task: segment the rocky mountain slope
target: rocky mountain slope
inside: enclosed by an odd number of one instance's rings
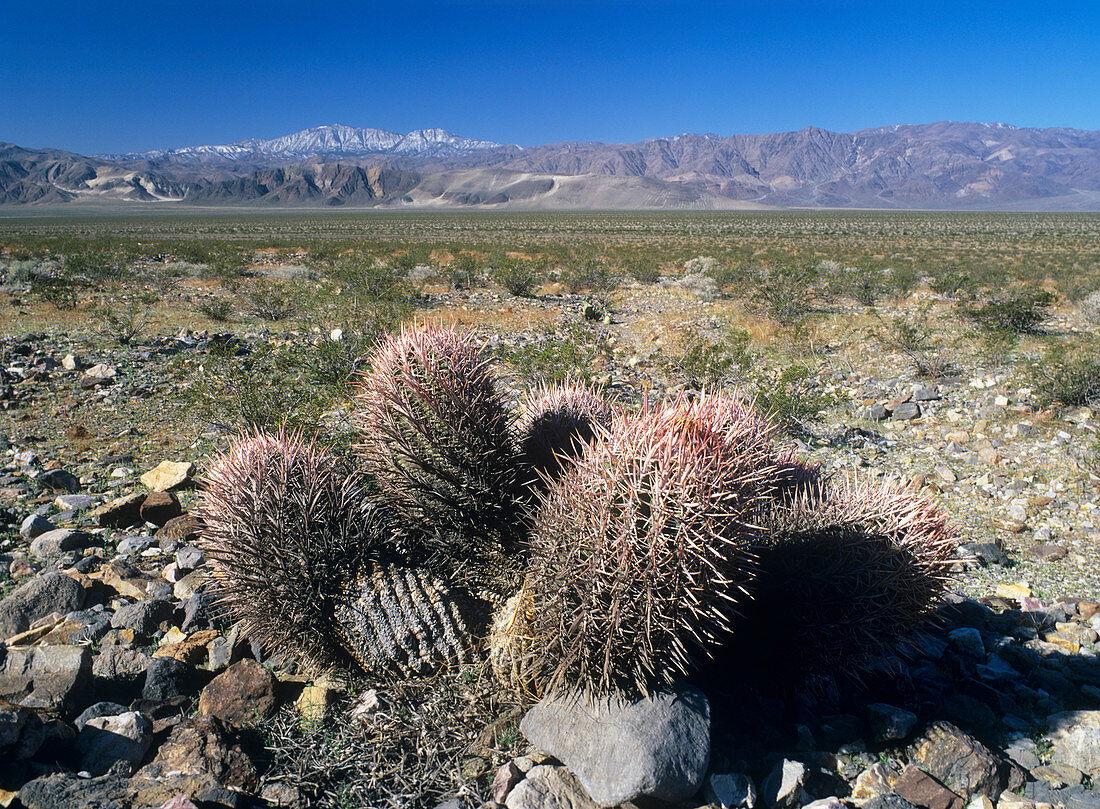
[[[244,203],[465,206],[595,209],[620,208],[827,207],[1072,210],[1100,210],[1100,131],[1020,128],[1004,124],[942,122],[926,125],[897,125],[843,134],[810,127],[796,132],[755,135],[686,134],[631,144],[565,143],[524,147],[467,139],[434,128],[403,134],[335,125],[302,131],[282,138],[89,158],[53,150],[31,150],[0,143],[0,203],[63,202],[85,199],[139,201],[179,200],[204,204]],[[517,187],[502,195],[500,184]]]

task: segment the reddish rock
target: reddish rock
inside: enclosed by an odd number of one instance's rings
[[[153,492],[146,497],[140,509],[140,518],[144,521],[162,527],[169,521],[182,515],[182,507],[177,496],[170,492]]]
[[[273,674],[255,660],[246,659],[234,664],[211,681],[202,691],[199,700],[199,714],[215,716],[235,725],[242,726],[267,717],[274,711],[277,702],[275,693],[278,682]]]
[[[931,776],[914,766],[908,765],[902,772],[894,786],[894,792],[899,796],[913,805],[927,809],[963,809],[965,804],[962,798]]]

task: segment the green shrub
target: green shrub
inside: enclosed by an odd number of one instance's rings
[[[512,368],[517,374],[530,383],[544,382],[561,383],[571,379],[587,379],[591,377],[593,361],[607,350],[598,336],[579,326],[572,326],[560,333],[549,330],[539,339],[520,346],[503,346],[499,351],[501,360]]]
[[[594,302],[605,310],[610,310],[613,294],[619,285],[619,278],[612,268],[601,260],[587,260],[571,265],[561,272],[560,279],[572,293],[587,292]]]
[[[749,349],[751,338],[747,331],[732,328],[716,342],[708,342],[699,334],[691,335],[687,341],[687,348],[681,356],[673,360],[673,368],[688,379],[708,389],[719,387],[732,380],[741,378],[751,367],[755,359]]]
[[[56,274],[52,275],[39,275],[31,278],[31,292],[43,301],[52,305],[56,310],[74,310],[77,306],[78,302],[90,285],[85,279],[75,278],[66,274]]]
[[[818,277],[817,269],[811,265],[785,265],[763,271],[751,294],[750,300],[757,310],[781,325],[790,326],[806,320],[813,311],[820,298],[816,284]]]
[[[800,365],[790,365],[777,374],[759,373],[754,380],[757,409],[767,414],[783,431],[793,435],[808,434],[808,424],[821,421],[821,411],[836,403],[835,398],[820,391],[818,382],[807,367]]]
[[[994,331],[1008,331],[1014,334],[1035,334],[1048,315],[1050,308],[1056,297],[1048,291],[1026,291],[995,298],[981,306],[964,308],[964,313],[986,329]]]
[[[121,269],[119,263],[111,253],[101,250],[88,249],[82,251],[66,254],[63,261],[64,272],[70,276],[82,276],[88,279],[97,280],[104,280],[118,275]]]
[[[232,309],[232,304],[230,300],[222,298],[218,298],[213,300],[204,302],[199,306],[199,311],[211,320],[218,322],[225,322],[229,320]]]
[[[895,317],[886,327],[874,330],[874,336],[885,348],[899,351],[908,357],[919,375],[926,378],[937,379],[948,375],[953,369],[951,363],[940,355],[940,348],[925,320],[926,314],[921,311],[915,318]]]
[[[298,308],[297,304],[289,288],[282,283],[258,284],[248,294],[249,310],[251,314],[264,320],[275,322],[285,319],[296,312]]]
[[[504,259],[497,263],[493,270],[493,279],[511,294],[518,297],[526,297],[531,295],[534,288],[541,280],[541,274],[536,266],[531,263],[509,259]]]
[[[1033,381],[1044,404],[1059,404],[1067,406],[1097,405],[1100,401],[1100,354],[1096,350],[1062,345],[1050,350],[1041,359],[1031,363],[1030,370]]]

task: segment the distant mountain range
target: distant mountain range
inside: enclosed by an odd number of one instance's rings
[[[436,128],[403,133],[336,125],[317,127],[274,139],[90,157],[49,149],[28,149],[0,143],[0,203],[127,202],[173,202],[186,205],[340,205],[403,208],[480,207],[494,209],[709,209],[810,207],[916,209],[1100,210],[1100,131],[1020,128],[1004,124],[942,122],[928,125],[897,125],[842,134],[811,127],[795,132],[760,135],[687,134],[626,144],[572,142],[526,147],[464,138]]]

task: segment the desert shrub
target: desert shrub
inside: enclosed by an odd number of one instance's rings
[[[809,424],[821,421],[821,411],[836,403],[835,398],[822,392],[818,381],[809,368],[801,365],[790,365],[777,372],[758,372],[753,382],[757,408],[764,413],[783,431],[794,436],[809,433]]]
[[[996,331],[1008,331],[1014,334],[1035,334],[1048,315],[1049,310],[1055,299],[1053,294],[1047,291],[1026,291],[995,298],[982,305],[974,307],[964,307],[963,312],[985,329]]]
[[[619,279],[612,267],[600,260],[591,259],[572,263],[560,273],[560,281],[573,293],[586,292],[602,308],[606,310],[610,308],[612,297],[619,284]]]
[[[276,322],[283,320],[295,313],[298,309],[298,303],[288,286],[282,283],[258,284],[248,293],[249,313],[261,319]]]
[[[469,290],[474,286],[478,276],[479,264],[475,258],[467,253],[463,253],[452,262],[449,269],[451,287],[456,290]]]
[[[598,335],[580,326],[573,326],[560,331],[549,330],[538,339],[516,346],[501,346],[497,351],[500,359],[522,378],[530,383],[547,382],[560,383],[572,378],[587,379],[592,375],[593,362],[608,350]]]
[[[758,272],[738,264],[727,262],[720,262],[705,270],[705,274],[711,277],[719,288],[723,290],[737,289],[742,292],[747,288],[749,279],[755,276]]]
[[[902,266],[889,269],[886,274],[885,286],[894,297],[902,298],[908,296],[916,286],[920,279],[919,273],[912,266]]]
[[[763,270],[750,296],[750,301],[758,311],[779,324],[789,326],[805,321],[812,312],[820,297],[816,284],[818,277],[817,269],[811,265],[783,265]]]
[[[1030,374],[1043,402],[1047,404],[1056,403],[1067,406],[1095,405],[1100,402],[1100,354],[1094,348],[1090,350],[1062,345],[1049,350],[1042,358],[1030,363]]]
[[[742,377],[752,366],[755,359],[749,349],[751,338],[747,331],[739,329],[730,329],[717,340],[709,341],[697,332],[687,336],[684,353],[672,361],[673,370],[699,385],[708,388],[718,387],[728,382]]]
[[[652,257],[644,255],[636,255],[630,257],[622,262],[622,267],[629,276],[640,283],[647,284],[656,283],[660,278],[660,273],[658,261]]]
[[[827,296],[848,298],[869,307],[873,306],[883,289],[883,276],[879,269],[871,267],[863,268],[852,266],[843,266],[836,262],[827,260],[818,264],[817,273],[823,277],[824,288]]]
[[[960,270],[951,270],[937,273],[930,283],[930,288],[938,294],[959,301],[973,300],[979,287],[979,283],[971,273]]]
[[[385,264],[379,263],[369,256],[359,253],[339,257],[329,274],[333,279],[346,285],[347,293],[366,303],[387,302],[408,302],[412,293],[407,277],[408,271],[415,267],[415,263],[407,269],[397,264]]]
[[[232,309],[232,303],[229,299],[218,298],[204,302],[199,305],[199,312],[215,322],[225,322],[229,320]]]
[[[497,262],[493,270],[493,279],[511,294],[520,297],[530,296],[534,287],[541,281],[541,273],[533,263],[504,258]]]
[[[109,301],[101,304],[98,309],[102,322],[100,333],[113,338],[121,345],[128,345],[143,329],[150,315],[151,305],[147,300],[130,300],[128,301]]]
[[[1082,314],[1089,323],[1095,326],[1100,326],[1100,290],[1096,290],[1083,297],[1079,304]]]
[[[907,356],[920,376],[932,379],[937,379],[947,375],[952,369],[950,362],[940,355],[940,347],[932,331],[926,323],[924,313],[919,313],[915,318],[895,317],[888,323],[874,331],[875,338],[886,348],[899,351]]]

